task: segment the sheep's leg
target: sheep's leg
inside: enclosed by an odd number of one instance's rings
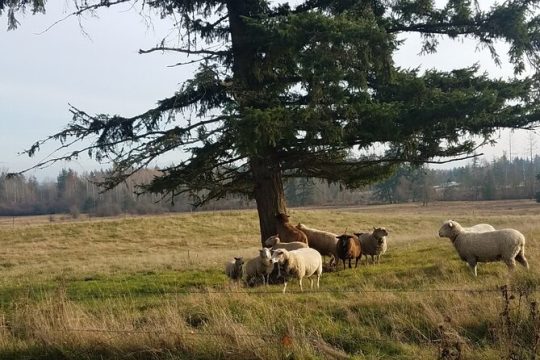
[[[288,282],[285,280],[284,282],[284,286],[282,291],[283,295],[285,293]]]
[[[310,289],[313,289],[313,286],[314,282],[312,277],[309,278],[310,282]]]
[[[515,260],[512,258],[505,261],[505,262],[509,270],[513,271],[515,267]]]
[[[345,259],[341,260],[343,261],[343,268],[345,271],[346,267],[346,264]]]
[[[352,268],[351,264],[351,260],[349,257],[349,263],[348,261],[349,268]]]
[[[336,259],[334,255],[331,255],[330,261],[329,265],[331,266],[335,266],[336,264]]]
[[[477,263],[476,259],[468,259],[467,262],[472,271],[474,276],[477,276]]]
[[[525,258],[523,249],[521,249],[515,258],[516,262],[517,261],[523,266],[528,269],[529,269],[529,265],[527,259]]]
[[[299,280],[299,285],[302,292],[303,292],[302,279],[301,277]]]
[[[316,286],[317,284],[317,289],[319,289],[319,285],[320,279],[321,274],[319,272],[317,275],[317,281]]]
[[[357,268],[358,267],[358,263],[359,259],[357,256],[355,263],[355,268]]]

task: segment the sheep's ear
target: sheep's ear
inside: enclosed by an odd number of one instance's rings
[[[453,221],[449,221],[448,226],[449,224],[449,226],[451,229],[454,225]]]

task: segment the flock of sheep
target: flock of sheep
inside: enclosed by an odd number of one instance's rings
[[[354,258],[356,267],[362,255],[371,256],[372,262],[379,262],[380,256],[386,252],[388,231],[383,228],[374,228],[373,232],[339,235],[329,232],[308,227],[300,223],[295,227],[289,221],[289,215],[279,213],[277,217],[277,223],[276,234],[265,240],[265,248],[259,250],[259,256],[250,259],[244,263],[243,258],[238,257],[227,263],[225,269],[227,276],[236,281],[243,280],[250,286],[262,279],[262,284],[267,284],[272,274],[284,281],[283,293],[286,291],[288,280],[294,277],[299,281],[300,289],[303,290],[302,281],[304,277],[309,278],[313,289],[313,279],[316,275],[318,289],[323,267],[322,256],[330,257],[329,266],[336,267],[339,259],[343,261],[344,270],[348,259],[350,268],[352,267],[351,262]]]
[[[362,256],[371,256],[371,263],[379,262],[381,256],[386,252],[388,231],[384,228],[374,228],[372,232],[337,235],[333,233],[312,228],[300,223],[296,227],[290,224],[288,214],[277,214],[277,234],[266,239],[264,248],[259,251],[259,255],[245,262],[240,256],[226,264],[225,271],[229,278],[236,281],[244,280],[250,286],[261,280],[263,285],[268,284],[271,276],[283,279],[284,285],[282,292],[285,293],[289,278],[296,278],[299,282],[300,289],[303,290],[302,281],[304,277],[309,277],[312,289],[315,276],[317,289],[323,269],[322,256],[330,256],[329,267],[337,267],[340,259],[345,270],[347,259],[349,268],[354,258],[356,268]],[[525,267],[529,267],[525,254],[525,236],[515,229],[496,230],[490,224],[479,224],[469,228],[464,228],[457,221],[447,220],[439,230],[439,236],[449,238],[463,261],[467,262],[475,276],[477,275],[477,262],[504,261],[510,269],[514,269],[516,261]]]

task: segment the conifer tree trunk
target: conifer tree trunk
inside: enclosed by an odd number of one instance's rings
[[[280,212],[286,213],[286,204],[283,186],[281,170],[278,162],[269,161],[266,159],[252,159],[250,163],[254,182],[254,195],[256,202],[260,225],[261,239],[262,246],[264,246],[264,242],[268,237],[276,234],[276,215]]]

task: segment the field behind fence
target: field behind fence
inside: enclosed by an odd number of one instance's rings
[[[0,358],[81,359],[211,359],[222,358],[297,359],[308,358],[497,359],[501,358],[534,359],[538,356],[540,325],[537,302],[540,288],[539,253],[540,223],[536,204],[524,201],[502,202],[433,204],[427,207],[412,205],[319,209],[291,209],[291,220],[338,233],[368,230],[374,226],[386,226],[390,231],[388,252],[379,265],[367,265],[323,274],[320,290],[300,292],[296,283],[291,283],[286,294],[281,294],[281,285],[251,288],[230,284],[223,273],[224,262],[236,255],[255,256],[258,248],[258,223],[255,211],[232,211],[74,221],[20,218],[0,220]],[[531,267],[529,272],[520,267],[510,274],[502,263],[480,264],[477,278],[472,277],[466,265],[458,257],[449,240],[438,238],[437,233],[442,221],[452,218],[466,225],[488,221],[497,228],[514,227],[527,237],[527,254]]]

